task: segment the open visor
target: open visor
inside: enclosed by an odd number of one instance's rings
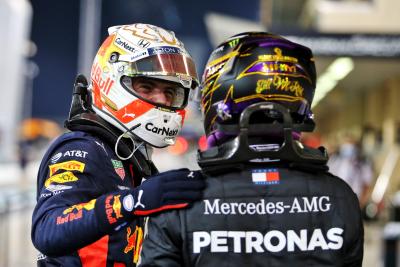
[[[128,72],[125,72],[126,75],[131,76],[151,76],[157,78],[168,80],[182,84],[183,87],[190,88],[195,88],[198,84],[198,80],[195,65],[191,58],[179,53],[172,54],[155,54],[138,60],[134,62],[129,62],[130,67]]]

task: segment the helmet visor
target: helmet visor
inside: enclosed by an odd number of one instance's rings
[[[183,87],[177,83],[156,79],[152,79],[145,77],[135,77],[123,76],[121,80],[122,86],[127,89],[135,95],[140,98],[154,105],[164,107],[177,109],[181,109],[185,107],[187,103],[189,89]]]
[[[159,78],[181,83],[185,87],[189,88],[193,88],[198,85],[198,80],[195,65],[191,58],[183,54],[175,53],[173,54],[155,54],[138,60],[134,62],[129,62],[130,68],[125,74],[129,76],[153,76]]]

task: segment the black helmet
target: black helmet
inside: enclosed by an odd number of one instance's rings
[[[263,102],[275,102],[288,109],[294,123],[303,123],[312,122],[312,113],[310,109],[316,86],[316,74],[313,56],[309,48],[290,41],[280,36],[264,32],[246,32],[229,38],[217,47],[212,53],[208,61],[202,78],[201,97],[201,106],[204,117],[204,127],[207,136],[218,134],[216,124],[234,123],[239,121],[239,116],[243,110],[254,103]]]

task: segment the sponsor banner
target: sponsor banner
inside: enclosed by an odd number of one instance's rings
[[[266,232],[252,231],[210,231],[212,232],[201,231],[193,232],[193,253],[200,253],[203,249],[212,253],[244,253],[248,254],[253,253],[263,253],[267,252],[274,253],[278,253],[282,251],[297,253],[301,251],[330,250],[338,250],[342,248],[343,244],[343,229],[338,227],[334,227],[329,229],[302,229],[297,231],[293,230],[282,231],[276,230],[271,230]]]
[[[183,52],[180,48],[171,46],[160,46],[158,47],[150,48],[147,50],[149,55],[164,54],[184,54],[184,50]]]
[[[319,212],[321,213],[328,212],[331,208],[330,196],[312,196],[310,197],[295,197],[290,201],[276,201],[276,202],[260,199],[256,202],[225,202],[220,199],[215,199],[211,200],[205,199],[203,200],[204,206],[204,210],[203,214],[208,215],[268,215],[288,213],[290,214],[305,213],[315,213]]]
[[[78,181],[79,180],[72,172],[68,171],[66,172],[65,172],[58,174],[52,176],[47,179],[44,184],[46,189],[50,188],[51,190],[51,187],[50,187],[52,183],[59,183],[59,184]]]
[[[147,50],[143,51],[138,51],[133,54],[130,56],[128,61],[131,62],[133,62],[142,58],[144,58],[148,56],[149,54]]]
[[[76,171],[83,172],[84,168],[85,168],[85,164],[81,162],[74,160],[70,160],[72,161],[68,161],[51,165],[49,165],[49,176],[51,176],[59,170]]]
[[[59,152],[51,157],[50,162],[52,163],[56,163],[60,158],[65,157],[73,157],[86,158],[88,152],[81,150],[69,150],[65,152]]]

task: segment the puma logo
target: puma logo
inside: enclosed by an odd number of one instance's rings
[[[137,201],[134,207],[136,209],[138,207],[145,208],[145,205],[141,203],[141,198],[143,194],[143,190],[139,190]]]

